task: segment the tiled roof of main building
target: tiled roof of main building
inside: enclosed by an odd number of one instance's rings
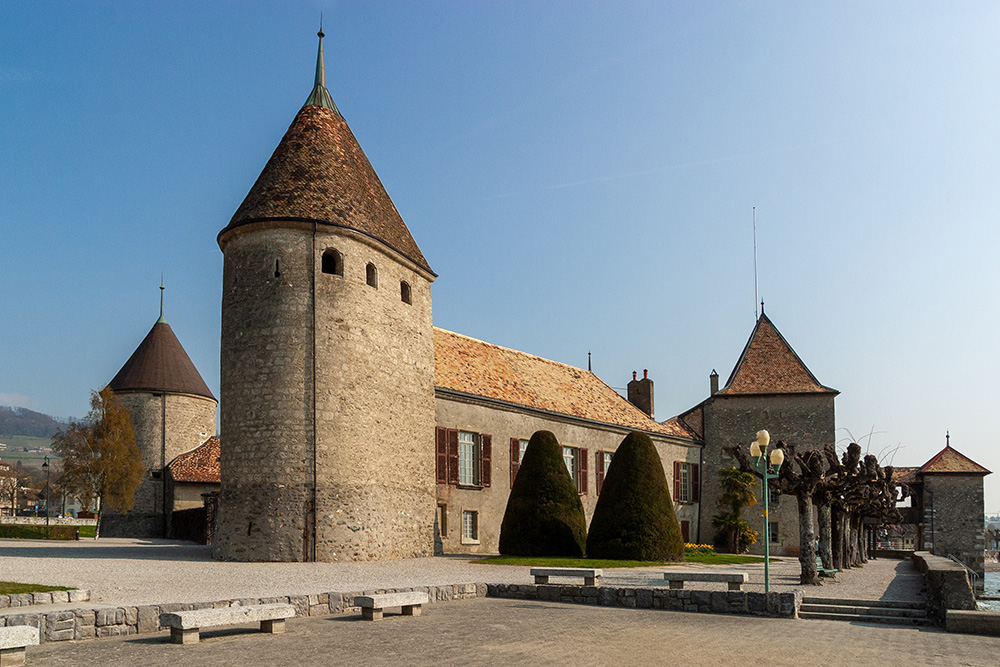
[[[498,346],[439,328],[434,328],[435,370],[435,387],[442,389],[606,424],[693,440],[694,434],[675,420],[659,424],[628,401],[591,372],[523,352]]]

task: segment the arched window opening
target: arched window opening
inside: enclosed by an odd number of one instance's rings
[[[373,263],[368,263],[366,267],[366,281],[368,285],[374,288],[378,288],[378,281],[377,270]]]
[[[343,276],[344,267],[343,266],[343,257],[341,253],[335,249],[329,248],[323,254],[321,264],[322,273]]]
[[[401,299],[404,303],[408,304],[412,304],[411,297],[411,289],[409,284],[405,281],[401,281],[400,285]]]

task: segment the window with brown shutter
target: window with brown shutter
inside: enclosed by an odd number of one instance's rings
[[[448,483],[452,485],[458,485],[459,477],[459,453],[458,449],[459,433],[457,429],[447,429],[448,457]]]
[[[596,488],[596,493],[600,496],[603,484],[605,471],[604,466],[604,452],[599,450],[595,452],[595,466]]]
[[[673,482],[674,494],[673,498],[675,502],[680,502],[682,497],[681,490],[681,474],[680,470],[681,462],[675,461],[673,464]]]
[[[691,486],[691,491],[690,496],[692,502],[700,502],[700,483],[699,464],[690,464],[691,470],[690,480]]]
[[[520,464],[520,438],[510,438],[510,485],[513,486]]]
[[[584,495],[588,493],[588,450],[582,447],[579,452],[580,462],[580,487],[579,492]]]
[[[436,481],[440,484],[448,484],[448,458],[447,429],[442,427],[436,427]]]
[[[491,445],[492,441],[491,435],[487,434],[481,434],[480,439],[480,455],[481,469],[480,482],[483,487],[487,487],[491,486],[491,455],[492,449]]]

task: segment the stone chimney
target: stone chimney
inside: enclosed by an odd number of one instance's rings
[[[712,395],[716,394],[719,390],[719,375],[714,368],[710,375],[710,394]]]
[[[627,384],[627,400],[644,412],[653,419],[654,408],[653,381],[648,378],[648,369],[644,369],[643,378],[640,380],[636,379],[637,373],[633,370],[633,379]]]

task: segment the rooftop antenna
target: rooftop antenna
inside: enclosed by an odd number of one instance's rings
[[[164,317],[164,291],[165,289],[163,280],[163,276],[161,273],[160,297],[160,315],[158,321],[159,322],[165,323],[166,321]]]
[[[758,294],[758,282],[757,259],[756,228],[756,217],[755,213],[756,207],[754,206],[752,210],[753,212],[753,239],[754,261],[754,278],[755,300],[755,322],[758,318],[757,303],[759,301]]]

